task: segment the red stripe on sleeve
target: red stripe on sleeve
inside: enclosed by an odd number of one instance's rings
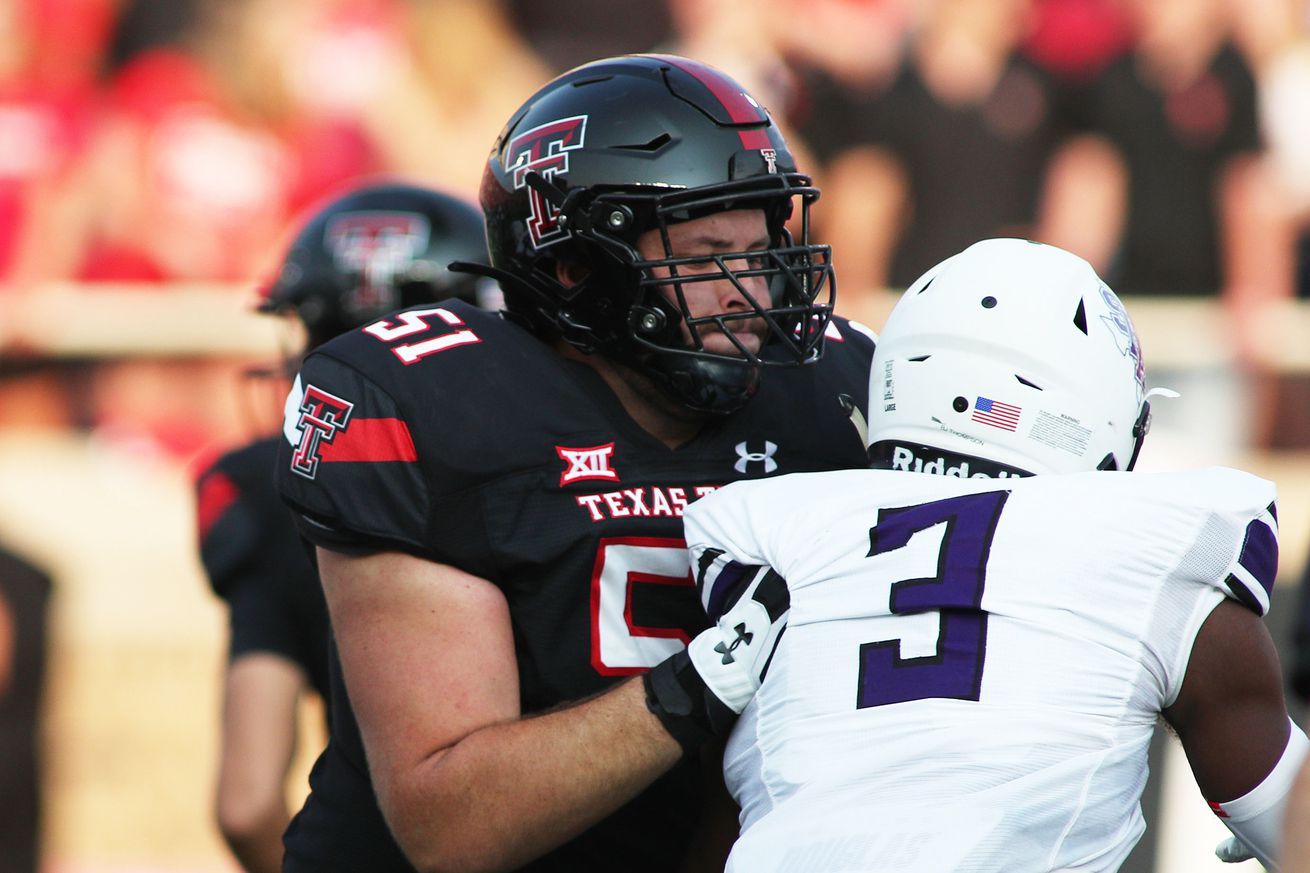
[[[403,420],[395,418],[356,419],[350,421],[345,430],[337,433],[333,441],[322,443],[321,458],[322,462],[412,462],[418,459],[409,429]]]
[[[202,479],[199,485],[197,501],[197,520],[199,541],[203,542],[209,534],[213,526],[218,520],[237,500],[240,494],[239,490],[228,476],[220,472],[214,472]]]

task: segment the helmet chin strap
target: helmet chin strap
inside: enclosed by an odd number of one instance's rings
[[[1167,388],[1152,388],[1144,397],[1140,412],[1131,432],[1134,439],[1134,447],[1130,459],[1124,470],[1129,471],[1133,470],[1138,459],[1145,438],[1150,429],[1152,418],[1151,408],[1149,399],[1154,396],[1160,396],[1175,399],[1181,396],[1177,391]]]
[[[656,352],[643,358],[637,369],[646,374],[667,394],[681,404],[695,411],[713,414],[729,414],[742,408],[757,392],[760,382],[760,368],[744,360],[738,361],[689,357],[672,352]]]

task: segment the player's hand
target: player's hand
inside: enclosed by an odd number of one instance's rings
[[[672,656],[645,674],[647,706],[689,754],[711,737],[727,733],[761,685],[786,624],[790,596],[784,579],[767,567],[756,567],[732,586],[728,601],[716,623],[696,636],[687,649]]]
[[[714,626],[700,633],[690,644],[688,650],[692,663],[709,690],[735,715],[741,712],[759,689],[783,633],[789,611],[789,594],[785,580],[769,567],[761,567],[743,583],[738,598],[720,617]]]
[[[1255,855],[1235,836],[1231,836],[1217,845],[1215,849],[1215,855],[1222,861],[1226,863],[1237,863],[1253,859]]]

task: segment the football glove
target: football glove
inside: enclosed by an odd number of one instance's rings
[[[713,625],[696,636],[685,650],[670,657],[646,674],[647,705],[688,754],[712,737],[726,733],[760,687],[785,628],[789,607],[789,594],[785,580],[769,567],[759,567],[744,575],[735,587],[735,597]]]

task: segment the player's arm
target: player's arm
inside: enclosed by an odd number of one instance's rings
[[[399,552],[352,556],[319,548],[319,564],[347,687],[358,719],[379,804],[402,849],[420,871],[489,871],[513,869],[574,837],[634,797],[679,760],[686,750],[699,747],[740,711],[750,697],[740,673],[750,668],[749,643],[731,659],[715,653],[715,645],[728,648],[716,625],[696,637],[690,647],[647,672],[590,699],[525,718],[521,712],[514,638],[507,603],[496,585],[455,568]]]
[[[1260,616],[1233,600],[1223,600],[1206,619],[1194,643],[1181,690],[1164,715],[1179,736],[1200,789],[1226,824],[1267,866],[1278,859],[1281,818],[1292,779],[1306,751],[1306,736],[1290,722],[1283,697],[1281,671],[1273,642]]]
[[[295,662],[270,652],[247,652],[236,657],[228,666],[225,679],[222,724],[222,750],[216,800],[216,813],[219,827],[229,847],[247,873],[276,873],[281,870],[283,854],[282,835],[290,819],[284,786],[296,751],[298,701],[308,685],[305,673]]]
[[[290,819],[285,788],[295,750],[298,702],[308,683],[303,667],[281,650],[281,637],[293,620],[281,613],[273,595],[281,568],[265,557],[269,544],[265,536],[267,522],[260,499],[245,486],[236,471],[243,462],[230,455],[202,475],[197,482],[197,519],[201,561],[213,590],[225,600],[230,618],[230,655],[223,686],[220,759],[215,798],[215,820],[227,845],[247,873],[275,873],[281,869],[283,854],[282,835]]]
[[[642,679],[634,678],[598,697],[535,717],[521,718],[514,641],[506,600],[495,585],[448,566],[393,551],[358,557],[319,549],[319,562],[345,678],[364,741],[380,806],[403,851],[420,871],[513,869],[567,841],[636,795],[680,758],[683,750],[648,709]]]

